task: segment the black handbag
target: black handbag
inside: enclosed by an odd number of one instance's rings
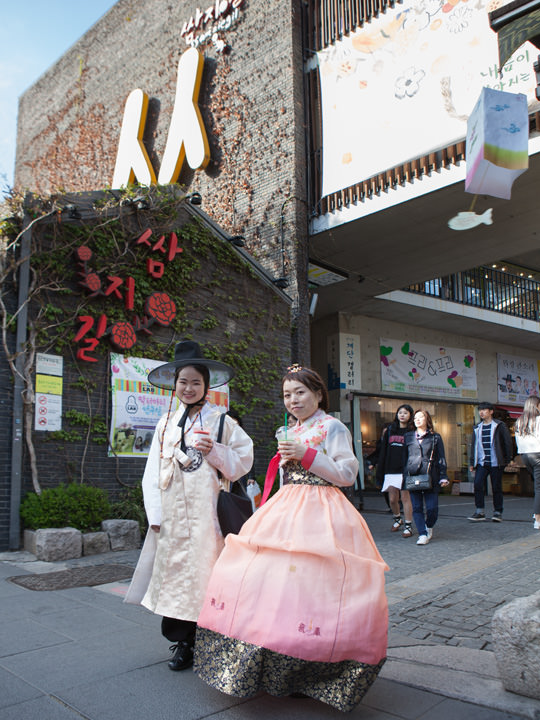
[[[427,473],[423,474],[411,475],[408,474],[405,476],[403,489],[410,492],[416,492],[432,490],[432,479],[430,473],[430,469],[433,457],[433,455],[436,443],[436,439],[434,437],[428,465],[427,469]]]
[[[251,500],[240,482],[230,483],[230,490],[221,489],[218,495],[217,506],[217,514],[218,520],[223,537],[230,533],[238,534],[243,524],[253,513]],[[225,417],[225,413],[223,413],[220,419],[217,438],[217,442],[221,442]],[[222,474],[218,470],[218,476],[221,480]]]
[[[428,474],[421,474],[417,475],[407,475],[405,478],[404,485],[403,489],[410,492],[420,491],[427,490],[432,490],[432,485],[431,476]]]

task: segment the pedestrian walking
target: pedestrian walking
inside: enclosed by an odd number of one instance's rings
[[[413,537],[412,522],[412,506],[409,492],[402,488],[405,456],[403,451],[405,434],[414,429],[413,418],[413,410],[410,405],[404,404],[399,407],[391,424],[384,429],[381,438],[381,444],[376,473],[376,477],[382,493],[388,492],[389,502],[393,515],[391,532],[401,532],[403,538]],[[400,508],[400,499],[403,506],[404,521],[401,515]]]
[[[540,399],[536,396],[529,396],[524,403],[523,413],[517,421],[515,428],[515,435],[518,453],[522,455],[526,467],[533,479],[534,485],[534,522],[533,528],[540,531]]]
[[[442,437],[434,431],[433,423],[430,413],[425,409],[415,410],[414,419],[415,431],[407,432],[405,436],[405,485],[407,476],[417,477],[421,475],[427,475],[429,487],[410,492],[413,516],[419,536],[416,545],[427,545],[433,537],[433,530],[438,518],[438,499],[439,489],[448,485],[446,458]]]
[[[502,522],[503,504],[502,479],[504,468],[511,461],[513,448],[510,433],[505,423],[493,418],[494,408],[490,402],[480,402],[477,407],[481,421],[474,427],[472,437],[470,471],[475,473],[474,480],[475,512],[468,519],[474,522],[485,521],[485,494],[488,475],[491,480],[494,511],[492,517],[493,522]]]
[[[172,644],[173,656],[168,665],[171,670],[180,671],[192,665],[196,623],[211,572],[224,544],[217,517],[217,500],[220,489],[218,471],[231,482],[250,471],[253,459],[253,445],[251,439],[233,419],[226,415],[221,442],[216,441],[222,412],[206,401],[208,389],[222,385],[233,377],[233,369],[223,363],[205,358],[196,342],[184,341],[176,344],[174,361],[159,366],[149,374],[148,381],[158,387],[174,390],[180,403],[179,410],[172,411],[173,396],[168,411],[158,422],[149,452],[142,483],[149,530],[131,585],[126,596],[126,602],[139,603],[162,617],[161,632]]]
[[[238,536],[228,536],[225,548],[214,568],[198,623],[194,670],[211,686],[233,696],[250,697],[262,690],[274,696],[306,695],[348,712],[359,702],[377,676],[385,660],[387,636],[387,604],[384,588],[384,573],[387,568],[361,515],[339,489],[354,484],[358,468],[350,433],[340,421],[328,414],[328,392],[320,376],[313,369],[291,366],[283,378],[282,385],[285,408],[297,421],[287,429],[287,439],[279,442],[279,453],[270,464],[268,479],[273,480],[279,460],[282,488],[244,524]],[[268,495],[271,482],[266,486],[264,500]]]

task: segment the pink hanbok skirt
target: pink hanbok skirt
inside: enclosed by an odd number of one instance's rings
[[[261,689],[273,695],[305,694],[345,711],[350,710],[359,702],[380,671],[386,656],[388,617],[383,574],[388,568],[379,553],[364,519],[339,489],[316,478],[321,484],[287,484],[247,521],[238,535],[228,535],[224,549],[214,568],[199,618],[195,654],[195,671],[210,685],[231,695],[249,698]]]

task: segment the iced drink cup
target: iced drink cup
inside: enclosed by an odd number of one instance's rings
[[[289,431],[287,427],[286,426],[282,426],[277,429],[275,435],[276,438],[278,443],[290,439],[289,436]]]

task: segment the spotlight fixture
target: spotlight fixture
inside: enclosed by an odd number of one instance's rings
[[[272,281],[278,288],[283,289],[287,288],[289,283],[287,279],[284,277],[279,277],[281,278],[277,278]]]
[[[228,237],[230,243],[238,247],[244,247],[245,245],[245,240],[244,236],[240,235],[236,235],[229,238]]]
[[[198,192],[193,192],[193,193],[186,195],[186,198],[192,205],[199,206],[202,204],[202,195]]]
[[[132,204],[136,207],[137,210],[149,209],[149,203],[147,198],[143,196],[138,196],[132,200]]]
[[[68,213],[68,218],[75,219],[80,218],[81,216],[77,208],[74,204],[69,204],[63,207],[63,213],[64,211]]]

